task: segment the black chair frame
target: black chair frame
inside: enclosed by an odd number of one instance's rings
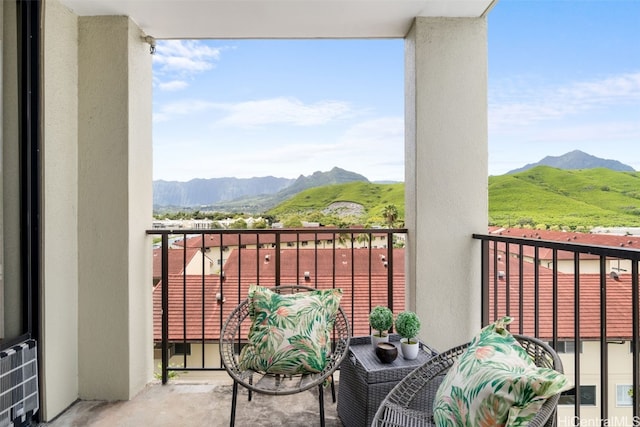
[[[324,386],[330,381],[333,402],[336,402],[335,386],[333,379],[333,374],[347,355],[351,333],[349,322],[344,310],[340,307],[336,315],[332,337],[332,353],[329,361],[322,372],[314,374],[286,375],[280,375],[241,369],[239,365],[239,358],[240,349],[246,341],[246,337],[251,321],[249,314],[249,300],[245,299],[234,309],[223,325],[220,338],[220,354],[222,362],[226,370],[233,380],[233,391],[230,423],[231,427],[235,425],[238,388],[239,384],[248,390],[248,400],[251,401],[253,392],[270,395],[286,395],[303,392],[317,386],[319,395],[320,425],[324,427],[325,423],[324,406]],[[287,294],[317,290],[309,287],[283,285],[271,289],[272,291]]]
[[[381,403],[372,422],[371,427],[405,427],[434,426],[432,409],[435,395],[439,386],[446,374],[456,361],[466,350],[471,343],[467,343],[438,354],[406,376],[395,386]],[[562,373],[563,369],[562,363],[556,352],[546,343],[536,338],[519,335],[513,335],[527,352],[537,366],[550,368]],[[556,412],[560,394],[556,394],[547,400],[529,423],[529,427],[554,427],[556,423]]]

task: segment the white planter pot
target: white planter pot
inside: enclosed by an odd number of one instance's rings
[[[401,347],[402,353],[404,358],[410,360],[416,359],[418,354],[419,349],[419,345],[416,339],[416,343],[408,344],[407,339],[403,338],[401,341]]]
[[[377,344],[381,342],[389,342],[389,339],[388,334],[381,337],[380,337],[373,334],[371,336],[371,341],[374,352],[377,347]]]

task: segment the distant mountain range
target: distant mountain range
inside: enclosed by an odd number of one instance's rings
[[[293,195],[310,188],[357,181],[369,182],[367,178],[359,174],[334,167],[331,171],[325,172],[318,171],[308,176],[301,175],[296,179],[278,178],[271,176],[242,179],[238,178],[225,178],[195,179],[185,182],[157,180],[153,182],[153,196],[154,210],[162,210],[163,208],[202,207],[216,211],[243,212],[264,212]]]
[[[566,170],[604,168],[616,171],[623,171],[634,172],[635,170],[630,166],[624,164],[616,160],[603,159],[590,155],[579,150],[575,150],[560,156],[548,156],[536,163],[527,164],[523,167],[509,171],[507,174],[512,174],[522,172],[537,166],[548,166]]]
[[[153,182],[153,195],[154,211],[158,212],[184,209],[196,209],[226,212],[262,213],[267,211],[302,191],[312,188],[354,182],[370,183],[367,178],[359,174],[336,167],[326,173],[318,171],[308,176],[301,175],[296,179],[279,178],[271,176],[242,179],[232,178],[195,179],[185,182],[157,180]],[[506,175],[513,175],[540,166],[547,166],[564,170],[604,168],[615,171],[634,172],[632,167],[615,160],[602,159],[577,150],[558,156],[548,156],[536,163],[528,164],[521,168],[510,171]]]

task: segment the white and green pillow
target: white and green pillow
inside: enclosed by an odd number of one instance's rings
[[[330,337],[342,295],[342,289],[316,290],[291,294],[281,294],[264,287],[252,285],[249,291],[249,315],[252,321],[248,337],[248,343],[243,348],[239,357],[240,368],[275,374],[301,374],[322,372],[331,355],[331,344]]]
[[[565,375],[552,369],[537,366],[526,351],[504,327],[512,320],[506,317],[480,330],[480,334],[473,339],[468,348],[453,365],[439,387],[434,400],[434,421],[438,427],[451,426],[526,426],[548,398],[571,388],[572,384]]]

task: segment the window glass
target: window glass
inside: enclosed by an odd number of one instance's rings
[[[575,353],[575,341],[558,341],[556,349],[557,354],[558,353]],[[580,342],[580,353],[582,353],[582,342]],[[549,342],[548,344],[553,347],[553,342]]]
[[[633,397],[632,386],[624,384],[625,385],[616,385],[616,406],[633,406]]]
[[[596,405],[596,385],[579,385],[580,391],[580,401],[581,405],[592,406]],[[559,404],[564,405],[574,405],[576,400],[576,392],[575,388],[562,392],[562,393],[559,399]]]
[[[174,346],[174,354],[179,355],[191,355],[191,348],[190,343],[175,343]]]

